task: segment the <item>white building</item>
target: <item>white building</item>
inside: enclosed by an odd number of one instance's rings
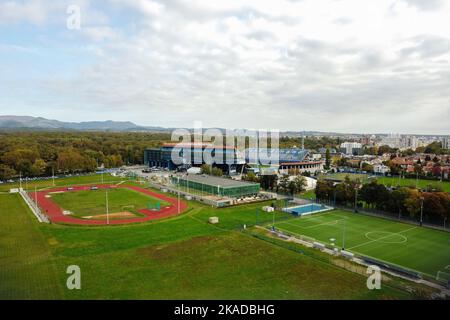
[[[373,168],[375,174],[382,174],[384,175],[390,172],[390,168],[388,166],[381,164],[376,164],[378,165],[374,165]]]
[[[444,137],[442,140],[442,148],[446,149],[450,149],[450,137]]]
[[[354,155],[359,154],[362,148],[362,144],[357,142],[345,142],[340,145],[341,152],[342,152],[348,155]]]
[[[401,135],[399,134],[389,134],[389,135],[381,139],[380,145],[386,145],[390,147],[391,148],[400,148],[401,142]]]

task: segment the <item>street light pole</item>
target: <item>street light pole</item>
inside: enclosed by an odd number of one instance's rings
[[[344,218],[343,225],[343,238],[342,249],[345,250],[345,239],[346,225],[346,221]]]
[[[423,207],[424,197],[421,197],[421,206],[420,221],[420,226],[422,226],[423,222]]]
[[[106,188],[106,213],[107,221],[107,225],[109,225],[109,213],[108,198],[108,192]]]
[[[178,177],[178,215],[180,212],[180,184],[179,180],[180,182],[180,178],[178,175],[177,179]]]
[[[355,213],[359,212],[357,210],[357,202],[358,190],[356,186],[355,188],[355,200],[354,207],[354,211]]]

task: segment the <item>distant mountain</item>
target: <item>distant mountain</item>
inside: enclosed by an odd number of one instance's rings
[[[21,116],[6,115],[4,116],[0,116],[0,129],[58,129],[67,130],[108,131],[166,131],[169,130],[161,127],[148,127],[140,126],[128,121],[110,121],[112,120],[102,121],[76,122],[62,122],[62,121],[46,119],[41,117]]]

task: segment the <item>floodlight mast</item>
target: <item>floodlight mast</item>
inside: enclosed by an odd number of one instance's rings
[[[177,179],[178,177],[178,214],[180,214],[180,178],[178,175]]]
[[[106,196],[106,211],[107,225],[109,225],[109,213],[108,198],[108,192],[106,188],[105,198]]]

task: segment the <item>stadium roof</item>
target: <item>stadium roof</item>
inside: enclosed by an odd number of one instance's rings
[[[203,175],[193,174],[189,175],[180,177],[180,181],[181,179],[204,184],[215,186],[215,187],[219,186],[222,188],[234,187],[238,187],[258,185],[258,183],[246,182],[223,178],[207,175]]]
[[[254,156],[258,155],[258,159],[263,159],[261,160],[270,159],[270,154],[278,152],[278,157],[279,162],[300,162],[304,161],[309,154],[309,150],[297,148],[282,149],[252,148],[247,148],[246,151],[246,159],[250,161],[250,156],[254,157]],[[257,154],[259,150],[259,155]]]

